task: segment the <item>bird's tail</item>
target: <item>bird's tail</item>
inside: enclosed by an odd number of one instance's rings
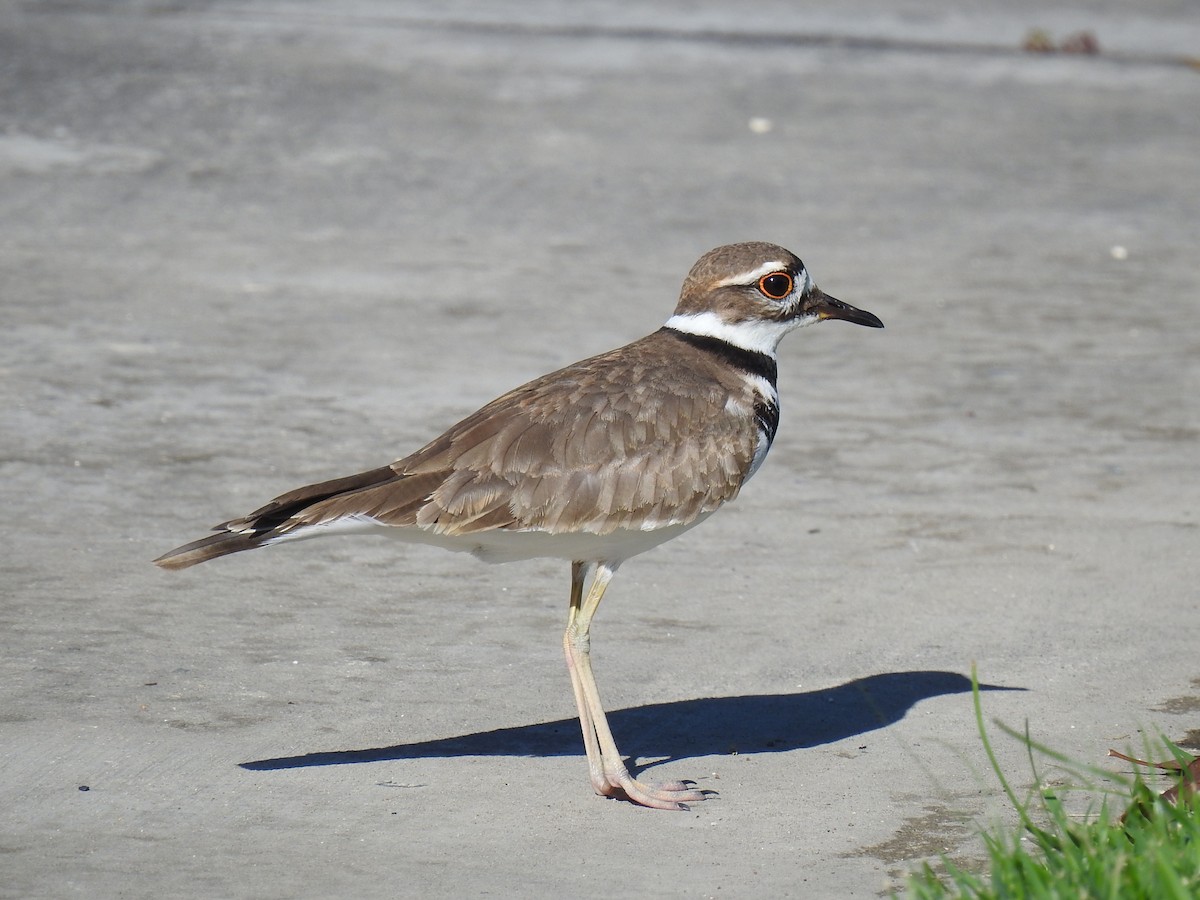
[[[302,487],[276,498],[266,505],[245,517],[234,519],[217,526],[213,534],[174,549],[154,560],[156,565],[169,570],[178,570],[219,557],[256,548],[289,534],[293,537],[300,524],[293,517],[325,501],[401,480],[402,476],[388,466],[354,475]]]
[[[164,569],[175,570],[181,569],[222,556],[254,548],[262,544],[267,535],[263,534],[246,534],[224,531],[194,541],[174,549],[154,560],[154,563]]]

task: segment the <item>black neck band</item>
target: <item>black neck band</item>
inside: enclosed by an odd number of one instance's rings
[[[763,378],[775,389],[777,381],[777,363],[773,357],[765,353],[741,348],[719,338],[683,332],[671,327],[664,327],[662,330],[687,344],[711,354],[745,373]]]

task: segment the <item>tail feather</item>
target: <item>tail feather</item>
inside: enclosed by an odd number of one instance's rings
[[[154,563],[164,569],[173,570],[183,569],[208,560],[260,546],[269,535],[265,534],[243,534],[232,532],[220,532],[178,547],[155,559]]]
[[[303,487],[282,495],[248,516],[218,525],[215,533],[174,549],[154,560],[156,565],[169,570],[181,569],[222,556],[256,548],[287,531],[289,525],[297,526],[293,517],[310,507],[333,497],[352,494],[374,486],[399,480],[403,477],[389,466],[354,475]]]

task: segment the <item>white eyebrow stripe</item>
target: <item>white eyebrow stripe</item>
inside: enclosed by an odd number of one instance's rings
[[[765,263],[752,271],[740,273],[715,283],[713,287],[721,287],[731,285],[749,285],[754,283],[763,276],[780,271],[785,272],[789,271],[788,266],[780,260]]]

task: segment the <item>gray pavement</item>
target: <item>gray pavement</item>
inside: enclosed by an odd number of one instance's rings
[[[970,865],[982,855],[975,826],[1012,820],[984,761],[964,677],[978,663],[989,714],[1087,762],[1159,735],[1197,743],[1200,463],[1200,73],[1177,59],[1200,50],[1200,26],[1189,3],[1000,4],[696,4],[360,4],[0,2],[0,496],[6,524],[0,571],[0,897],[877,896],[920,860],[943,852]],[[714,244],[769,239],[800,252],[822,288],[883,318],[882,333],[832,323],[791,336],[781,348],[782,424],[771,458],[737,503],[685,537],[625,565],[596,621],[595,659],[619,741],[651,778],[696,777],[721,797],[674,815],[592,795],[560,651],[569,573],[550,561],[487,567],[466,557],[372,539],[338,539],[276,548],[169,575],[149,565],[156,555],[293,486],[387,463],[523,379],[654,330],[669,313],[686,268]],[[1011,53],[1034,26],[1057,38],[1092,28],[1108,57]],[[997,736],[1001,761],[1022,788],[1033,780],[1019,743]]]

